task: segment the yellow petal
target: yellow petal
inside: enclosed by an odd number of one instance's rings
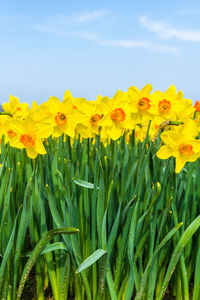
[[[109,113],[104,116],[102,118],[98,123],[100,127],[101,126],[112,127],[113,123],[113,122],[110,117],[110,113]]]
[[[197,136],[199,132],[198,133],[198,128],[196,122],[193,120],[190,119],[186,121],[182,126],[182,134],[187,137],[195,137]]]
[[[171,156],[173,156],[173,153],[171,147],[167,146],[169,145],[165,145],[161,147],[156,154],[158,157],[158,158],[162,159],[166,159],[170,157]]]
[[[36,138],[34,147],[34,151],[35,151],[41,154],[46,154],[46,150],[43,144],[41,139],[37,138]]]
[[[180,135],[176,134],[176,132],[172,131],[166,131],[161,134],[161,138],[165,144],[170,145],[174,147],[177,147],[179,145],[180,141]]]
[[[64,93],[64,97],[63,100],[67,99],[68,98],[73,98],[69,90],[68,90]]]
[[[196,153],[200,152],[200,139],[195,140],[195,139],[191,141],[190,144],[192,145],[194,153]]]
[[[40,124],[40,128],[37,133],[38,137],[43,138],[47,138],[52,134],[53,130],[53,124],[47,123],[45,123],[41,122]]]
[[[187,158],[186,158],[181,155],[180,156],[176,158],[176,163],[175,172],[178,173],[181,171],[187,161]]]
[[[39,152],[37,152],[32,148],[34,147],[27,147],[26,150],[27,156],[30,158],[35,159],[37,157],[38,153]]]
[[[130,86],[132,87],[129,87],[128,92],[128,96],[129,96],[131,100],[139,98],[138,97],[138,93],[140,92],[138,88],[134,86]]]
[[[148,84],[144,86],[140,92],[140,94],[143,96],[141,97],[149,96],[149,95],[152,90],[152,85],[150,84]]]
[[[54,126],[53,129],[52,136],[54,137],[58,137],[62,135],[63,133],[63,132],[62,128],[58,126]]]
[[[10,142],[11,147],[13,147],[21,149],[26,148],[24,146],[20,141],[20,135],[18,135],[16,136],[11,139],[10,139],[9,143]]]
[[[69,126],[65,129],[64,133],[73,138],[75,135],[75,128]]]
[[[119,139],[122,134],[122,129],[118,127],[114,126],[108,130],[108,135],[109,135],[111,139],[115,140]]]

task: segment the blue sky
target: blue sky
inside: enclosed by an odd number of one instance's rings
[[[20,101],[30,103],[34,100],[41,104],[51,96],[56,96],[62,100],[65,91],[69,89],[74,97],[84,97],[89,100],[96,99],[97,94],[106,95],[112,97],[118,89],[126,91],[129,86],[135,85],[139,88],[150,82],[153,86],[153,90],[165,90],[172,84],[176,84],[177,90],[181,89],[186,97],[195,101],[200,98],[200,1],[189,0],[150,1],[145,0],[137,1],[104,1],[69,1],[65,0],[5,1],[0,1],[0,104],[9,101],[9,94],[19,97]]]

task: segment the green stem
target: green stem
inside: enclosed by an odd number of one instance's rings
[[[10,113],[6,112],[0,112],[0,115],[7,115],[11,117],[12,117],[14,116]]]

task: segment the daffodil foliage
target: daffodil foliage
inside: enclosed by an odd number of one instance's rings
[[[21,103],[17,97],[10,96],[9,103],[4,103],[2,106],[4,112],[0,117],[0,139],[4,135],[3,143],[9,143],[11,147],[26,149],[27,156],[33,159],[39,154],[45,154],[46,150],[43,144],[49,137],[57,138],[62,135],[66,135],[70,137],[72,144],[74,139],[78,137],[82,140],[89,138],[94,143],[96,135],[100,135],[100,142],[107,144],[112,140],[117,140],[124,134],[127,144],[134,130],[135,140],[143,142],[148,131],[150,137],[154,142],[161,133],[161,146],[156,155],[161,159],[166,159],[172,156],[176,158],[176,163],[175,172],[179,173],[187,162],[193,162],[200,157],[200,139],[198,139],[200,127],[200,104],[198,100],[194,106],[191,99],[185,99],[181,91],[177,92],[174,85],[170,86],[165,92],[158,91],[152,92],[152,87],[149,83],[140,90],[134,86],[131,87],[125,92],[118,90],[112,98],[98,95],[96,101],[89,101],[84,98],[74,98],[68,90],[65,93],[62,101],[55,97],[51,97],[40,105],[33,101],[31,109],[27,103]]]

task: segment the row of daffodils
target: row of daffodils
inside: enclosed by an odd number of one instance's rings
[[[69,136],[72,140],[76,137],[80,135],[81,139],[88,138],[93,138],[99,134],[101,142],[105,143],[111,139],[116,140],[125,135],[127,143],[134,129],[136,141],[143,141],[149,128],[149,136],[154,141],[161,132],[162,145],[156,155],[161,159],[166,159],[173,155],[176,159],[176,173],[180,172],[187,161],[194,162],[200,155],[200,139],[198,139],[200,128],[200,103],[197,101],[193,107],[192,100],[184,98],[182,91],[176,92],[175,86],[170,86],[168,90],[164,92],[158,91],[152,93],[152,86],[148,84],[141,90],[133,86],[129,88],[127,92],[117,91],[113,98],[98,96],[96,101],[88,101],[84,98],[73,98],[70,92],[67,90],[62,101],[55,97],[51,97],[48,101],[38,105],[34,100],[30,109],[28,103],[20,103],[18,98],[11,96],[9,102],[2,105],[3,111],[0,116],[0,138],[4,137],[4,142],[9,143],[11,147],[21,148],[25,148],[28,156],[33,159],[39,154],[45,154],[46,150],[43,144],[44,140],[51,136],[56,138],[64,134]]]

